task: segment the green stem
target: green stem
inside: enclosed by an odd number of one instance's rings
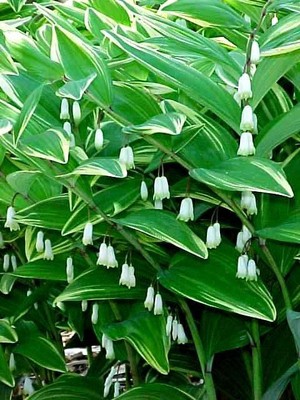
[[[251,342],[252,352],[253,377],[253,388],[254,400],[261,400],[262,396],[262,375],[261,352],[260,341],[259,326],[258,321],[253,319],[251,323],[251,328],[252,338]]]
[[[212,375],[211,371],[211,367],[207,368],[207,362],[204,347],[201,339],[194,319],[191,311],[187,303],[183,298],[179,297],[178,300],[182,310],[184,313],[191,333],[196,350],[202,373],[205,381],[205,385],[207,396],[209,400],[216,400],[217,398]]]

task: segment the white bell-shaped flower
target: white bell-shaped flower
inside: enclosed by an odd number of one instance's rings
[[[116,259],[114,250],[113,246],[109,245],[108,244],[107,251],[107,268],[113,268],[118,267],[118,263]]]
[[[256,199],[254,194],[250,191],[243,191],[241,195],[241,208],[246,211],[248,215],[256,215],[257,213]]]
[[[121,148],[119,156],[119,162],[124,165],[127,170],[129,170],[135,168],[134,161],[134,156],[132,148],[128,144],[128,146]]]
[[[17,270],[17,259],[15,255],[11,255],[10,259],[12,267],[14,272]]]
[[[148,197],[148,189],[145,181],[143,181],[141,182],[140,193],[141,198],[143,201],[147,201]]]
[[[249,229],[244,225],[243,224],[242,231],[242,237],[245,245],[252,237],[252,235]]]
[[[117,380],[114,384],[114,392],[113,397],[115,398],[119,396],[120,394],[120,384]]]
[[[88,306],[88,301],[86,300],[82,300],[81,302],[81,306],[82,312],[85,312],[87,310]]]
[[[166,329],[166,335],[169,336],[171,335],[172,328],[173,318],[173,317],[170,313],[167,318]]]
[[[155,292],[153,287],[152,285],[148,287],[147,292],[146,298],[144,302],[144,307],[148,309],[148,311],[151,311],[154,305],[154,298]]]
[[[41,231],[40,230],[37,234],[36,243],[36,250],[38,253],[42,253],[44,250],[44,233]]]
[[[257,41],[253,41],[251,49],[250,58],[250,63],[253,64],[258,64],[258,63],[260,60],[260,49],[259,45]]]
[[[97,324],[99,315],[99,305],[96,303],[94,303],[92,307],[92,313],[91,320],[92,324]]]
[[[177,343],[180,344],[186,344],[188,341],[183,325],[180,323],[178,323],[178,328]]]
[[[173,320],[172,325],[172,338],[175,342],[177,340],[178,336],[178,322],[176,318],[176,316]]]
[[[155,295],[154,304],[154,315],[161,315],[163,312],[163,306],[162,297],[159,292]]]
[[[69,136],[72,134],[72,129],[71,125],[69,121],[66,121],[63,125],[63,129],[66,131]]]
[[[45,240],[45,245],[44,254],[43,258],[47,260],[52,260],[54,259],[54,255],[53,253],[51,241],[48,239]]]
[[[154,208],[158,210],[162,210],[163,208],[163,201],[161,200],[155,200],[154,203]]]
[[[242,113],[240,127],[241,130],[244,131],[252,131],[254,127],[253,115],[253,111],[251,106],[249,105],[247,105],[243,108]]]
[[[130,264],[129,269],[129,281],[127,286],[130,290],[131,287],[135,287],[136,285],[135,268],[131,265],[133,264]]]
[[[103,241],[100,246],[99,249],[98,257],[97,261],[97,265],[102,265],[107,266],[108,260],[108,253],[107,246],[105,242],[106,241]]]
[[[104,140],[103,131],[99,128],[97,128],[95,132],[94,143],[95,148],[98,152],[99,151],[103,148]]]
[[[166,176],[161,176],[161,179],[163,191],[164,198],[165,198],[169,199],[170,197],[169,184],[167,179]]]
[[[164,176],[160,176],[162,177],[156,177],[154,183],[154,191],[153,200],[162,200],[166,198],[169,199],[170,197],[169,186],[167,178]]]
[[[16,368],[15,358],[13,353],[10,354],[9,363],[9,368],[12,373]]]
[[[10,264],[10,258],[9,254],[5,254],[3,258],[3,271],[6,272],[8,271]]]
[[[85,245],[93,244],[93,224],[91,222],[87,222],[85,225],[83,234],[82,243]]]
[[[239,78],[238,87],[238,93],[241,100],[246,100],[252,97],[251,82],[249,75],[247,73],[243,73],[241,77]]]
[[[182,199],[178,216],[177,215],[177,219],[181,220],[185,222],[189,221],[190,220],[194,221],[194,212],[193,203],[192,199],[188,197],[189,198],[186,198]]]
[[[237,155],[242,156],[247,156],[254,155],[255,153],[255,148],[254,146],[252,134],[249,132],[243,132],[240,137],[240,142],[239,147],[237,153]]]
[[[73,281],[74,277],[74,268],[73,261],[72,257],[68,257],[66,263],[66,268],[67,282],[70,283]]]
[[[275,13],[271,21],[271,25],[273,26],[277,24],[278,22],[278,18],[276,14]]]
[[[241,253],[243,252],[245,244],[243,238],[243,232],[239,232],[237,236],[236,243],[236,247],[235,245],[236,250],[237,250]]]
[[[220,224],[217,222],[213,224],[213,226],[215,233],[215,237],[216,245],[219,246],[221,242],[222,238],[221,237]]]
[[[217,236],[216,233],[215,227],[212,225],[210,226],[209,226],[207,230],[206,241],[206,245],[208,249],[215,249],[219,245],[219,241]]]
[[[129,265],[125,262],[122,266],[122,270],[119,282],[119,285],[123,285],[128,286],[129,284],[130,279],[129,276]]]
[[[75,125],[76,126],[78,126],[81,120],[81,113],[80,104],[76,101],[74,101],[73,104],[72,108],[73,118]]]
[[[60,115],[60,119],[62,120],[66,120],[70,119],[69,109],[69,105],[68,100],[67,98],[62,98],[61,104]]]
[[[251,258],[248,262],[247,267],[247,276],[246,280],[253,281],[257,281],[257,269],[255,261],[252,259]]]
[[[239,255],[238,261],[236,277],[238,278],[245,279],[247,276],[247,270],[248,256],[246,255],[241,255],[240,257]]]
[[[28,377],[25,377],[23,387],[23,394],[25,395],[29,395],[29,396],[33,394],[35,390],[34,389],[32,384],[32,380]]]
[[[2,232],[0,232],[0,249],[3,249],[5,246]]]
[[[4,225],[5,228],[10,228],[10,231],[15,231],[20,230],[20,226],[19,225],[15,219],[15,211],[14,207],[10,206],[7,210],[6,221]]]

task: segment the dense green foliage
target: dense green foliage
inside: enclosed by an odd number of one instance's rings
[[[0,285],[0,400],[20,399],[28,393],[30,400],[99,400],[107,398],[160,400],[219,399],[300,399],[300,375],[298,358],[300,346],[300,274],[299,270],[300,216],[300,28],[299,0],[123,0],[43,1],[5,0],[0,2],[0,176],[1,258],[3,262]],[[65,330],[76,333],[67,346],[87,348],[88,367],[86,376],[68,372],[61,335]],[[117,377],[124,364],[126,372],[119,396]],[[95,344],[104,347],[94,358],[91,349]]]

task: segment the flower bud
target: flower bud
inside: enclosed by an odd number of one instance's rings
[[[189,198],[183,198],[181,202],[179,214],[178,213],[177,219],[181,220],[186,222],[190,220],[194,221],[194,212],[193,203],[192,199],[188,197]]]
[[[15,255],[11,255],[11,263],[14,273],[17,269],[17,260]]]
[[[69,106],[68,99],[66,98],[62,98],[61,104],[60,119],[62,120],[66,120],[70,119],[69,110]]]
[[[82,300],[81,305],[82,312],[85,312],[87,310],[88,306],[88,301],[86,300]]]
[[[254,155],[255,153],[255,148],[254,146],[252,134],[249,132],[243,132],[240,137],[240,142],[239,147],[237,153],[237,155],[244,156]]]
[[[81,118],[81,113],[80,104],[76,101],[73,102],[72,110],[73,114],[73,119],[76,127],[77,126],[78,126],[80,122]]]
[[[172,323],[172,338],[174,341],[177,340],[178,334],[178,322],[176,318],[175,317]]]
[[[163,312],[163,305],[162,298],[159,292],[155,295],[154,306],[154,315],[161,315]]]
[[[87,222],[84,228],[83,236],[82,241],[83,244],[86,245],[93,244],[93,224],[91,222]]]
[[[271,25],[273,26],[277,24],[278,22],[278,18],[276,14],[275,13],[271,21]]]
[[[260,59],[260,50],[259,45],[257,41],[253,41],[251,49],[250,59],[250,63],[253,64],[258,64],[258,63]]]
[[[20,227],[18,223],[16,222],[15,217],[15,211],[14,207],[10,206],[7,210],[6,221],[4,227],[9,228],[10,228],[10,231],[15,231],[20,230]]]
[[[254,126],[253,115],[252,107],[248,105],[246,105],[243,110],[242,113],[241,119],[240,128],[242,131],[246,131],[253,130]]]
[[[41,231],[40,230],[37,234],[36,243],[36,250],[38,253],[42,253],[44,250],[44,233]]]
[[[66,131],[69,136],[72,134],[72,130],[71,125],[69,121],[66,121],[63,125],[63,129]]]
[[[45,249],[43,258],[47,260],[53,260],[54,258],[53,252],[52,249],[51,241],[48,239],[46,239],[45,242]]]
[[[102,149],[104,142],[103,131],[99,128],[97,128],[95,132],[94,145],[96,150],[98,151]]]
[[[67,260],[66,270],[67,278],[67,282],[70,283],[73,281],[74,277],[74,270],[73,261],[72,257],[68,257]]]
[[[4,272],[7,272],[9,268],[10,264],[10,258],[9,254],[5,254],[3,260],[3,268]]]
[[[148,309],[148,311],[151,311],[153,307],[154,303],[154,294],[155,294],[153,286],[152,285],[148,287],[147,292],[146,298],[144,302],[144,307]]]
[[[94,303],[92,307],[92,313],[91,320],[92,324],[97,324],[98,320],[99,306],[97,303]]]
[[[241,77],[239,78],[238,87],[238,93],[241,100],[246,100],[252,97],[251,83],[249,75],[247,73],[243,73]]]
[[[148,189],[146,184],[145,181],[142,181],[141,183],[140,192],[141,198],[143,201],[147,201],[148,197]]]
[[[25,395],[29,395],[29,396],[34,393],[35,390],[34,390],[31,379],[29,377],[25,377],[23,387],[23,394]]]
[[[166,335],[169,336],[171,335],[172,328],[173,318],[173,317],[170,313],[170,316],[169,314],[167,318],[166,329]]]

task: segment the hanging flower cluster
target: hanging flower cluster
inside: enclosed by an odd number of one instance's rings
[[[149,312],[153,309],[154,316],[155,315],[162,315],[163,313],[163,303],[161,294],[158,291],[156,294],[152,285],[150,285],[147,290],[146,298],[144,302],[144,307],[148,309]]]
[[[222,239],[221,240],[220,224],[217,222],[212,225],[209,226],[207,230],[206,241],[206,245],[208,249],[213,249],[217,248],[220,244]]]
[[[176,316],[173,318],[172,314],[169,314],[167,318],[166,329],[166,335],[171,338],[179,344],[186,344],[188,341],[183,325],[177,320]]]
[[[130,265],[127,264],[126,259],[125,262],[122,266],[122,270],[119,282],[120,286],[121,285],[127,286],[129,289],[136,286],[136,283],[135,270],[132,264],[130,262]]]
[[[236,246],[235,248],[241,253],[243,253],[245,249],[245,246],[252,237],[252,235],[249,229],[244,225],[243,224],[242,230],[238,233],[236,242]]]
[[[72,131],[72,126],[70,121],[71,119],[69,107],[69,102],[67,98],[62,98],[61,104],[60,117],[61,120],[65,121],[63,125],[63,129],[65,130],[68,135],[70,142],[70,147],[72,148],[76,146],[76,140],[74,135]],[[81,120],[81,110],[80,105],[78,101],[74,101],[72,105],[72,113],[74,125],[76,127],[78,126]]]
[[[134,159],[133,148],[132,150],[131,146],[128,145],[126,146],[121,148],[119,156],[119,162],[124,165],[127,170],[134,169],[135,167],[134,163]]]
[[[259,274],[259,270],[258,270],[255,262],[253,259],[249,259],[248,255],[244,254],[245,255],[241,255],[238,259],[238,263],[236,277],[238,278],[245,279],[251,281],[257,281],[257,277]]]
[[[107,267],[108,268],[114,268],[118,267],[118,262],[116,258],[114,249],[112,245],[111,244],[107,245],[106,244],[105,239],[104,239],[99,248],[97,263],[97,265],[102,265]]]

